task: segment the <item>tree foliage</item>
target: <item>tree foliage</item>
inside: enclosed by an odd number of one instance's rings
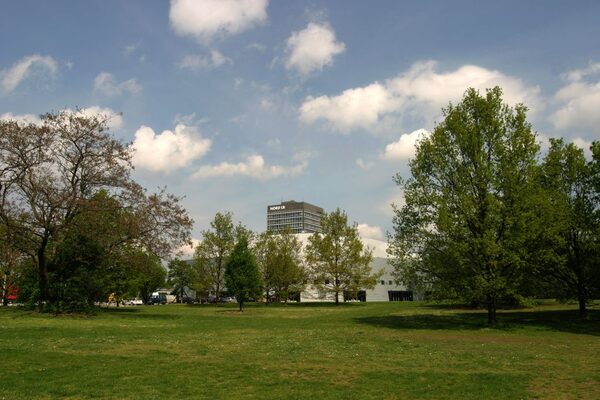
[[[225,285],[225,269],[227,261],[232,252],[237,240],[242,237],[250,238],[251,232],[240,224],[234,226],[233,219],[231,212],[222,213],[218,212],[210,223],[211,229],[202,231],[202,240],[195,249],[194,260],[199,276],[198,284],[206,284],[205,288],[197,287],[198,291],[204,289],[208,291],[213,291],[217,301],[220,297]]]
[[[344,293],[355,294],[361,289],[372,289],[383,272],[373,273],[369,264],[372,259],[372,250],[364,248],[359,236],[357,227],[348,225],[347,215],[342,210],[338,209],[333,212],[323,216],[321,221],[322,233],[315,233],[310,236],[305,251],[307,263],[310,269],[310,276],[319,292],[327,294],[333,294],[336,304],[339,304],[339,296]]]
[[[159,256],[166,256],[183,242],[189,241],[192,221],[179,203],[179,199],[163,191],[148,195],[145,190],[131,179],[131,148],[108,133],[108,116],[86,116],[80,112],[62,111],[43,115],[40,124],[24,124],[13,121],[0,121],[0,221],[6,228],[6,235],[12,246],[30,257],[37,270],[39,304],[53,301],[54,294],[50,297],[49,266],[58,270],[66,266],[66,260],[59,261],[61,252],[70,252],[74,243],[98,248],[108,258],[117,257],[120,250],[133,248]],[[81,259],[82,267],[88,262]],[[116,266],[116,262],[103,265]],[[87,228],[83,222],[91,224]]]
[[[551,255],[545,262],[538,265],[536,278],[549,283],[558,297],[578,299],[580,316],[586,317],[586,304],[595,296],[599,294],[600,286],[600,192],[597,183],[600,179],[600,142],[595,142],[592,146],[592,160],[586,160],[583,150],[572,143],[567,144],[561,139],[550,139],[550,146],[542,165],[542,183],[547,192],[550,203],[545,221],[555,234],[548,243],[548,249]]]
[[[444,120],[437,125],[429,137],[424,137],[417,145],[415,158],[410,161],[411,178],[405,181],[398,175],[395,180],[404,192],[405,205],[395,209],[394,231],[390,238],[390,251],[397,273],[397,278],[405,283],[419,283],[422,289],[485,304],[488,310],[488,323],[496,324],[496,306],[503,298],[517,294],[530,265],[528,254],[541,229],[541,222],[536,206],[541,192],[536,182],[537,160],[539,146],[526,118],[526,107],[520,104],[512,108],[502,102],[502,91],[498,86],[481,95],[475,89],[468,89],[459,105],[450,105],[443,110]]]
[[[225,282],[228,292],[236,297],[241,312],[243,309],[243,303],[251,299],[255,299],[262,295],[262,282],[259,269],[254,255],[248,244],[248,236],[241,236],[235,245],[233,250],[226,263],[225,278]]]
[[[299,294],[304,288],[307,277],[307,273],[305,269],[302,254],[302,244],[298,238],[289,231],[284,231],[278,234],[268,231],[258,236],[255,246],[255,252],[262,276],[265,291],[266,301],[287,301],[290,295],[295,294]]]
[[[185,297],[187,288],[192,288],[194,284],[198,281],[197,272],[193,265],[185,261],[178,259],[174,259],[169,262],[168,267],[169,270],[168,275],[168,282],[172,289],[173,293],[177,295],[178,301],[181,303]]]

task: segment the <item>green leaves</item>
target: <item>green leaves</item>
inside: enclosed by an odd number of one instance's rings
[[[406,180],[395,179],[404,190],[406,205],[395,211],[394,232],[390,241],[390,253],[394,258],[398,278],[408,285],[420,285],[422,290],[447,293],[458,293],[463,299],[485,301],[494,309],[497,301],[519,285],[524,275],[519,255],[532,236],[532,227],[529,223],[535,210],[531,197],[537,193],[535,175],[539,149],[530,125],[526,120],[526,108],[520,104],[513,109],[502,102],[502,90],[497,87],[487,91],[484,97],[473,89],[468,89],[460,103],[443,109],[445,120],[437,125],[430,136],[422,139],[410,164],[412,177]]]
[[[248,238],[243,235],[235,245],[233,251],[227,261],[225,273],[225,283],[229,293],[234,295],[240,306],[240,310],[242,310],[244,302],[252,298],[259,298],[262,294],[262,281],[255,257],[248,245]]]
[[[338,209],[333,212],[324,216],[321,221],[322,233],[315,233],[309,237],[309,242],[305,250],[306,258],[314,284],[321,293],[328,294],[333,294],[336,302],[339,302],[339,295],[345,291],[355,293],[360,289],[373,288],[381,273],[373,274],[369,265],[372,259],[372,252],[368,249],[364,249],[355,226],[348,226],[347,215],[342,210]]]

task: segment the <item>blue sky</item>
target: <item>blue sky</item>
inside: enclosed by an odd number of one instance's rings
[[[542,142],[561,135],[584,147],[600,135],[600,1],[526,1],[483,2],[479,1],[327,1],[315,2],[251,0],[122,1],[87,1],[32,1],[4,2],[0,19],[0,117],[31,120],[46,111],[80,107],[90,112],[123,113],[112,118],[113,134],[135,147],[136,179],[151,190],[164,186],[185,199],[184,203],[196,222],[193,235],[197,238],[217,211],[229,210],[246,225],[259,232],[266,228],[266,205],[292,199],[314,203],[329,211],[341,206],[360,227],[364,237],[380,239],[391,226],[391,202],[401,202],[402,195],[391,180],[396,171],[408,176],[407,162],[413,153],[414,142],[433,128],[443,106],[459,99],[467,87],[485,88],[501,84],[509,103],[524,102],[531,108],[530,119]]]

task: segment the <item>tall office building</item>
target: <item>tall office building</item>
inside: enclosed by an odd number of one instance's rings
[[[321,219],[324,213],[322,208],[313,205],[305,202],[297,202],[292,200],[283,202],[277,205],[269,205],[267,208],[267,230],[275,232],[279,232],[288,229],[293,233],[308,233],[321,232]]]

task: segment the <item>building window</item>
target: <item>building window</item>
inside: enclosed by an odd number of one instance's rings
[[[389,285],[393,285],[393,281],[391,280],[389,280]]]
[[[381,280],[381,285],[385,285],[385,281],[383,280]]]

